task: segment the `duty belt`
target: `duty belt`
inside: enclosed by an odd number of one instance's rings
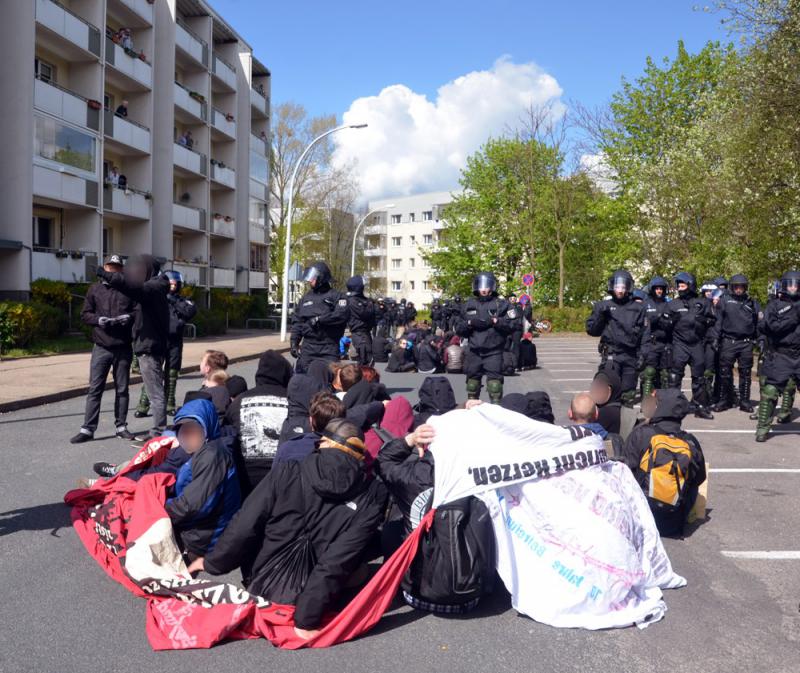
[[[728,341],[734,343],[754,343],[755,341],[754,339],[750,338],[740,338],[740,339],[729,337],[723,337],[723,341]]]

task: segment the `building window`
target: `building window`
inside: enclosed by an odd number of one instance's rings
[[[391,261],[391,268],[396,269],[400,269],[401,267],[401,259],[397,258],[393,258]]]
[[[57,83],[57,73],[56,66],[39,58],[35,58],[35,76],[42,81],[49,83]]]
[[[415,290],[415,282],[416,281],[412,280],[410,282],[409,280],[410,290]]]
[[[432,221],[433,217],[433,212],[431,211],[423,211],[422,214],[422,220],[425,221]]]
[[[394,224],[400,224],[401,222],[401,215],[397,214],[398,215],[392,215],[391,218],[391,223]]]
[[[415,258],[411,257],[413,258],[409,258],[409,268],[415,268]]]
[[[423,290],[428,291],[430,288],[430,281],[426,280],[424,280],[423,283]]]
[[[392,247],[400,247],[402,244],[402,237],[396,236],[398,237],[393,237],[391,238],[392,242]]]
[[[432,245],[433,243],[433,235],[431,234],[424,234],[423,237],[423,244],[426,245]]]
[[[266,158],[257,152],[250,150],[250,178],[262,184],[268,184],[268,163]]]
[[[416,239],[415,235],[410,235],[410,244],[413,245],[416,243]]]
[[[266,272],[268,263],[268,246],[250,244],[250,271]]]
[[[251,223],[257,224],[262,226],[266,226],[266,205],[264,202],[254,198],[249,198],[249,219]]]
[[[408,221],[411,222],[415,222],[415,215],[414,213],[410,213],[408,216]]]
[[[35,247],[51,249],[56,247],[55,242],[55,218],[51,217],[39,216],[33,215],[33,246]]]
[[[401,291],[402,289],[402,282],[400,281],[391,281],[391,285],[392,291]]]
[[[66,165],[95,177],[96,167],[96,139],[92,136],[65,125],[51,118],[36,115],[35,119],[34,140],[34,155],[44,159]]]

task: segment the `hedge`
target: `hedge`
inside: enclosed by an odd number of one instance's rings
[[[591,312],[591,306],[567,306],[560,308],[556,306],[538,305],[534,305],[533,315],[537,319],[547,319],[551,321],[553,326],[553,332],[574,332],[585,333],[585,322]]]
[[[0,303],[0,344],[4,348],[24,348],[37,339],[47,339],[54,338],[61,334],[66,324],[66,317],[63,311],[53,306],[35,302],[26,303],[5,301]]]

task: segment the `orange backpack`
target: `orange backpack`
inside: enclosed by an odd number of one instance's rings
[[[662,434],[656,434],[650,440],[649,446],[641,457],[640,468],[645,477],[644,488],[651,506],[668,512],[680,510],[683,502],[692,461],[692,450],[687,440],[678,436]]]

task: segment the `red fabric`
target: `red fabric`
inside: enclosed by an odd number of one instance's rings
[[[71,491],[64,496],[67,504],[73,505],[72,516],[74,527],[85,547],[107,574],[138,596],[148,598],[146,629],[151,646],[157,650],[207,648],[226,640],[265,638],[277,646],[288,649],[328,647],[357,637],[365,633],[377,623],[394,598],[404,575],[414,559],[420,537],[430,526],[433,515],[432,511],[363,589],[341,612],[330,619],[315,638],[305,642],[294,633],[293,607],[270,603],[237,588],[217,581],[195,580],[177,575],[162,579],[136,576],[135,558],[126,566],[127,551],[148,531],[159,530],[158,521],[168,518],[164,506],[167,488],[175,480],[171,474],[157,473],[145,475],[137,482],[125,478],[123,473],[163,459],[173,442],[153,440],[136,457],[129,468],[110,480],[98,482],[94,488]],[[151,536],[151,543],[174,545],[169,537],[163,541]]]
[[[414,417],[412,406],[405,397],[399,396],[392,399],[386,407],[380,427],[396,437],[404,437],[410,432],[413,425]],[[376,458],[383,442],[373,430],[369,430],[365,435],[365,448],[369,457],[368,464],[372,464]]]

